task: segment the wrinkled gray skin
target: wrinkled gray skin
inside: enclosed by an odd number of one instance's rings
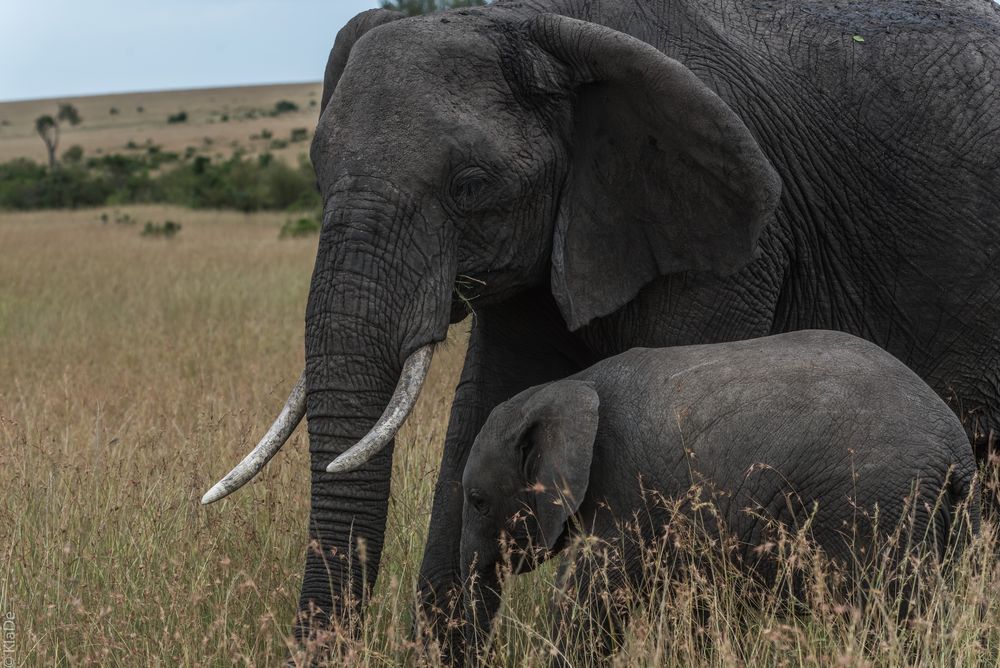
[[[873,520],[877,510],[880,536],[901,527],[915,549],[925,544],[942,557],[966,535],[961,527],[979,530],[978,494],[972,493],[976,464],[963,427],[949,407],[913,372],[875,345],[844,333],[810,330],[739,342],[660,349],[638,348],[600,362],[570,378],[527,389],[493,410],[471,449],[463,476],[465,499],[461,545],[463,581],[470,584],[468,629],[478,637],[469,647],[478,651],[500,600],[497,566],[504,567],[501,542],[513,551],[512,567],[526,572],[565,545],[572,534],[586,533],[622,550],[610,572],[591,577],[594,560],[578,557],[575,564],[563,563],[563,581],[571,572],[573,591],[596,611],[582,637],[606,639],[596,649],[607,652],[626,619],[607,604],[619,586],[642,591],[642,555],[636,546],[659,537],[672,518],[670,500],[682,500],[693,485],[701,487],[700,500],[715,503],[726,531],[738,541],[730,556],[772,585],[774,566],[757,548],[775,537],[770,521],[793,528],[811,519],[810,535],[827,555],[843,565],[869,563]],[[709,513],[699,513],[711,539],[719,528]],[[585,650],[562,639],[564,657]],[[578,665],[590,665],[594,657],[577,656]],[[621,528],[638,520],[624,541]],[[680,512],[693,514],[689,503]]]
[[[974,409],[979,433],[997,423],[1000,362],[1000,279],[996,233],[1000,212],[1000,18],[986,0],[903,2],[532,0],[406,19],[378,10],[360,15],[341,31],[331,54],[312,154],[326,208],[306,315],[305,347],[312,482],[310,538],[300,607],[317,606],[316,626],[344,613],[344,592],[360,597],[378,574],[390,488],[391,446],[356,472],[328,475],[324,467],[374,425],[389,398],[405,358],[423,344],[444,340],[448,326],[475,309],[470,345],[444,448],[419,587],[431,622],[456,609],[462,471],[474,437],[493,407],[529,386],[561,378],[630,348],[727,341],[804,328],[841,329],[886,347],[964,412]],[[304,619],[296,629],[301,638],[313,627]]]

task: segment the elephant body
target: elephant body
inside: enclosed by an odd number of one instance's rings
[[[495,569],[502,565],[501,538],[520,555],[560,550],[578,532],[598,538],[603,546],[619,546],[608,572],[592,578],[593,559],[584,554],[563,570],[573,574],[577,594],[593,605],[622,598],[608,587],[640,592],[650,548],[675,523],[675,513],[698,516],[698,526],[720,545],[732,539],[730,559],[745,566],[770,588],[777,571],[766,544],[777,543],[777,526],[804,531],[825,554],[852,574],[861,564],[893,574],[895,566],[877,561],[894,547],[896,560],[923,549],[940,559],[979,528],[979,497],[973,493],[976,464],[962,424],[940,398],[907,367],[871,343],[843,333],[809,330],[738,342],[659,349],[637,349],[606,359],[572,377],[526,390],[494,409],[473,445],[464,473],[465,501],[461,549],[464,582],[473,582],[470,606],[481,626],[487,626],[500,596]],[[592,619],[606,619],[613,611],[601,609]],[[689,541],[675,533],[667,544]],[[881,542],[898,530],[894,544]]]
[[[458,611],[461,477],[470,447],[491,409],[526,388],[568,376],[633,347],[660,347],[724,342],[807,328],[842,330],[876,343],[903,361],[968,419],[968,432],[979,447],[1000,422],[1000,273],[996,272],[1000,208],[1000,14],[989,0],[888,0],[881,2],[818,0],[500,0],[486,7],[409,18],[381,9],[360,14],[339,32],[327,66],[320,119],[310,151],[326,209],[306,313],[304,390],[312,463],[310,536],[297,631],[302,638],[359,602],[378,573],[390,488],[392,442],[353,471],[332,463],[367,433],[391,434],[379,419],[412,356],[445,338],[448,326],[474,311],[468,354],[453,404],[419,583],[425,611],[447,649],[452,639],[446,619]]]
[[[1000,275],[995,272],[1000,205],[1000,12],[988,2],[786,2],[608,2],[524,3],[534,11],[559,11],[633,34],[687,65],[743,119],[782,179],[782,196],[759,240],[759,255],[742,270],[727,276],[692,271],[658,276],[618,309],[571,332],[549,284],[500,303],[477,307],[465,369],[456,396],[437,487],[421,578],[427,608],[453,609],[457,582],[455,539],[463,459],[492,406],[528,386],[563,376],[633,347],[659,347],[730,341],[807,328],[839,329],[879,344],[914,370],[959,412],[981,460],[986,460],[986,444],[1000,420]],[[617,281],[615,275],[601,275],[593,283]],[[629,258],[640,262],[641,248]]]

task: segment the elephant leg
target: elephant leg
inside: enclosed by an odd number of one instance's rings
[[[576,558],[566,560],[561,567],[557,579],[558,585],[553,602],[552,633],[556,651],[552,666],[597,666],[605,664],[622,640],[628,621],[630,607],[635,604],[637,598],[646,594],[640,578],[626,566],[639,567],[635,562],[636,555],[604,543],[577,548]]]
[[[461,481],[468,453],[479,430],[494,407],[526,388],[570,375],[588,366],[592,361],[587,350],[567,329],[551,297],[545,291],[531,291],[506,302],[476,310],[467,356],[452,408],[439,477],[437,482],[419,583],[422,615],[416,629],[419,634],[428,634],[438,640],[447,659],[462,657],[460,621],[462,616],[459,552],[463,501]]]

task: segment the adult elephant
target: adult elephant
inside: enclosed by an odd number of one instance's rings
[[[973,418],[968,429],[978,443],[1000,423],[1000,278],[997,241],[1000,208],[1000,16],[989,0],[851,2],[823,0],[691,1],[501,0],[487,7],[409,18],[379,9],[358,15],[338,36],[327,66],[321,116],[311,151],[326,209],[306,315],[304,377],[261,447],[205,497],[208,502],[241,485],[274,451],[307,411],[313,476],[309,550],[300,607],[320,612],[296,627],[299,635],[342,615],[375,580],[383,544],[394,433],[412,405],[435,343],[474,306],[476,317],[446,440],[421,575],[425,608],[433,620],[450,613],[458,576],[463,467],[474,436],[493,407],[527,387],[560,378],[629,348],[728,341],[805,328],[839,329],[868,339],[890,351]],[[367,564],[358,568],[362,540]]]

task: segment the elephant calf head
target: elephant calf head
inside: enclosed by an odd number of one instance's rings
[[[478,649],[496,611],[500,596],[499,570],[509,560],[513,573],[529,572],[559,546],[569,519],[580,507],[586,494],[598,424],[599,398],[591,383],[567,380],[528,390],[495,408],[475,441],[463,475],[464,502],[461,547],[462,574],[470,593],[467,608],[469,632],[480,636],[469,647]]]

